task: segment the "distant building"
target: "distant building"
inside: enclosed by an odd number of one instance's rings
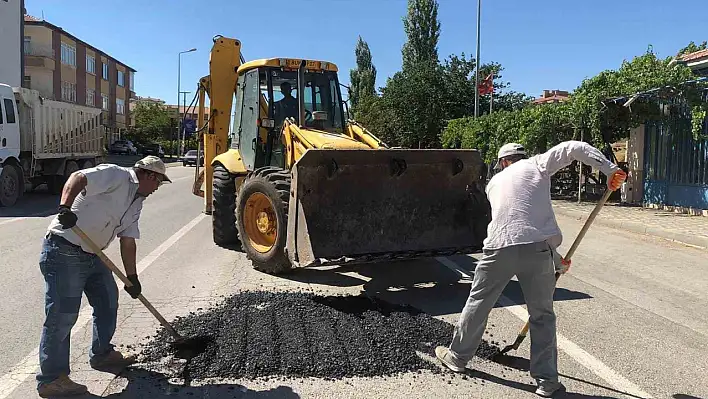
[[[569,91],[555,90],[544,90],[542,96],[532,101],[537,104],[552,103],[556,103],[564,101],[568,99],[569,95]]]
[[[179,106],[179,115],[177,112],[177,105],[167,105],[170,117],[172,119],[178,122],[181,120],[186,109],[190,109],[186,116],[186,119],[190,119],[194,121],[198,121],[198,106],[191,107]],[[209,107],[205,107],[204,116],[204,121],[207,121],[209,117]]]
[[[708,76],[708,49],[704,49],[678,57],[678,61],[686,64],[696,75],[703,76]]]
[[[0,0],[0,83],[8,84],[13,87],[19,87],[22,83],[22,32],[23,0]]]
[[[158,98],[135,96],[130,100],[129,108],[130,112],[129,127],[135,127],[135,115],[134,111],[138,103],[144,103],[164,105],[167,103],[163,100]]]
[[[24,73],[23,86],[37,90],[44,97],[51,99],[79,104],[103,109],[103,122],[109,143],[118,138],[130,124],[130,100],[134,95],[135,69],[109,55],[105,52],[77,38],[60,27],[28,15],[24,15]]]

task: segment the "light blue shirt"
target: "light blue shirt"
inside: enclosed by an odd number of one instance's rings
[[[110,164],[103,164],[79,171],[87,178],[87,184],[84,190],[76,197],[71,209],[78,217],[77,226],[87,234],[100,248],[105,249],[117,237],[123,237],[140,238],[139,219],[145,197],[138,195],[138,179],[133,169]],[[84,252],[93,253],[89,247],[75,234],[69,229],[63,230],[56,215],[50,224],[48,229],[51,233],[62,237],[74,244],[81,245]]]

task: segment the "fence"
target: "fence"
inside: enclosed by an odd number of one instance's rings
[[[708,209],[708,139],[694,139],[692,131],[690,115],[685,112],[668,120],[647,122],[645,128],[644,168],[645,172],[643,203],[702,209]],[[708,118],[703,123],[703,137],[708,137]]]

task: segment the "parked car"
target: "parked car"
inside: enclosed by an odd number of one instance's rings
[[[133,155],[137,155],[138,151],[136,146],[129,140],[116,140],[109,148],[109,152],[113,154]]]
[[[143,156],[145,156],[152,155],[160,157],[164,157],[165,153],[163,147],[159,144],[153,143],[149,143],[151,144],[147,144],[142,148],[142,152]]]
[[[184,166],[189,166],[187,165],[196,166],[197,162],[197,150],[188,150],[182,158],[183,167]],[[203,167],[204,157],[204,152],[202,151],[199,156],[199,165]]]

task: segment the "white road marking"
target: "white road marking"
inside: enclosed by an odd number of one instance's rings
[[[48,212],[52,212],[50,210],[46,210],[46,211],[34,213],[26,216],[18,217],[2,221],[0,221],[0,226],[23,220],[34,217],[43,216],[44,216],[44,218],[54,215],[44,215]]]
[[[557,332],[557,344],[560,349],[580,364],[608,383],[615,389],[636,397],[651,399],[651,395],[645,392],[635,384],[610,368],[598,359],[562,335]],[[525,323],[528,319],[528,313],[526,309],[520,305],[515,304],[512,300],[502,294],[499,299],[499,303]],[[466,279],[473,280],[473,277],[468,274],[466,270],[450,259],[445,257],[435,257],[437,261],[452,270],[458,273]]]
[[[0,379],[0,399],[5,399],[13,393],[15,389],[28,379],[34,376],[39,367],[38,357],[39,349],[37,346],[23,359],[13,367],[4,375]],[[200,214],[183,227],[141,260],[136,267],[138,273],[141,273],[207,216],[204,214]],[[92,307],[87,305],[83,307],[72,330],[72,338],[87,324],[92,320]]]

